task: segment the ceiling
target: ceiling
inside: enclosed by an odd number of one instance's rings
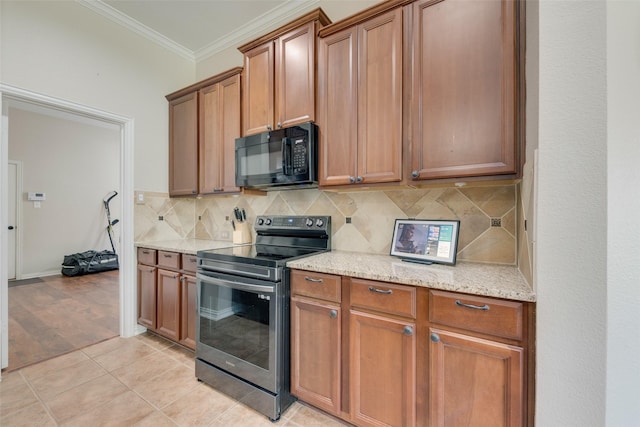
[[[251,40],[310,10],[316,6],[319,0],[76,0],[81,4],[126,27],[190,59],[197,61],[230,47],[234,47]]]

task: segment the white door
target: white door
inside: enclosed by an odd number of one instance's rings
[[[10,161],[8,165],[8,215],[7,220],[8,228],[7,239],[8,261],[7,259],[8,276],[8,280],[20,278],[16,276],[17,242],[17,198],[19,194],[17,190],[18,182],[18,163]]]

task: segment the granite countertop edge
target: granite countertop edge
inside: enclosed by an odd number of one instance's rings
[[[537,297],[516,266],[466,262],[458,262],[455,266],[443,265],[424,265],[404,262],[398,258],[392,256],[344,251],[332,251],[287,262],[288,267],[295,269],[410,285],[435,289],[528,302],[535,302]]]
[[[216,249],[228,247],[233,247],[234,245],[231,241],[196,239],[177,239],[173,240],[151,241],[139,241],[134,243],[137,248],[145,248],[159,250],[163,250],[182,253],[190,255],[197,255],[198,251],[203,250]]]

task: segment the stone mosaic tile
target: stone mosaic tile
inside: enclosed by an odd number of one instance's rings
[[[499,227],[495,227],[488,230],[479,238],[464,247],[458,254],[458,260],[463,261],[487,262],[491,263],[515,265],[516,261],[515,250],[515,238]]]
[[[466,246],[483,234],[490,226],[490,218],[485,214],[465,196],[455,189],[447,189],[437,200],[444,206],[446,206],[453,214],[455,218],[460,220],[461,224],[459,232],[459,242],[458,246],[459,250],[463,250]]]
[[[321,193],[310,206],[301,214],[312,215],[327,215],[331,216],[331,224],[332,234],[336,234],[345,224],[345,217],[337,208],[325,194]]]
[[[516,225],[517,227],[516,220],[517,222],[516,214],[516,210],[514,206],[513,208],[506,213],[501,219],[501,225],[503,229],[516,238]]]
[[[514,207],[515,203],[515,185],[496,187],[476,187],[462,188],[458,190],[467,197],[473,204],[479,208],[490,217],[501,217]]]
[[[310,206],[314,204],[321,194],[321,192],[315,189],[309,189],[305,190],[282,191],[279,195],[294,213],[296,215],[304,215],[308,210]]]
[[[351,196],[352,193],[347,193],[325,192],[325,195],[344,216],[353,216],[358,208],[355,201]]]

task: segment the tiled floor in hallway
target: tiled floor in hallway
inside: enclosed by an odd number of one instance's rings
[[[152,334],[144,334],[133,338],[115,338],[9,373],[3,373],[0,385],[0,425],[4,427],[23,426],[202,426],[271,426],[275,425],[292,427],[321,426],[340,426],[345,424],[305,405],[296,402],[285,412],[277,423],[200,382],[194,377],[194,353]]]

